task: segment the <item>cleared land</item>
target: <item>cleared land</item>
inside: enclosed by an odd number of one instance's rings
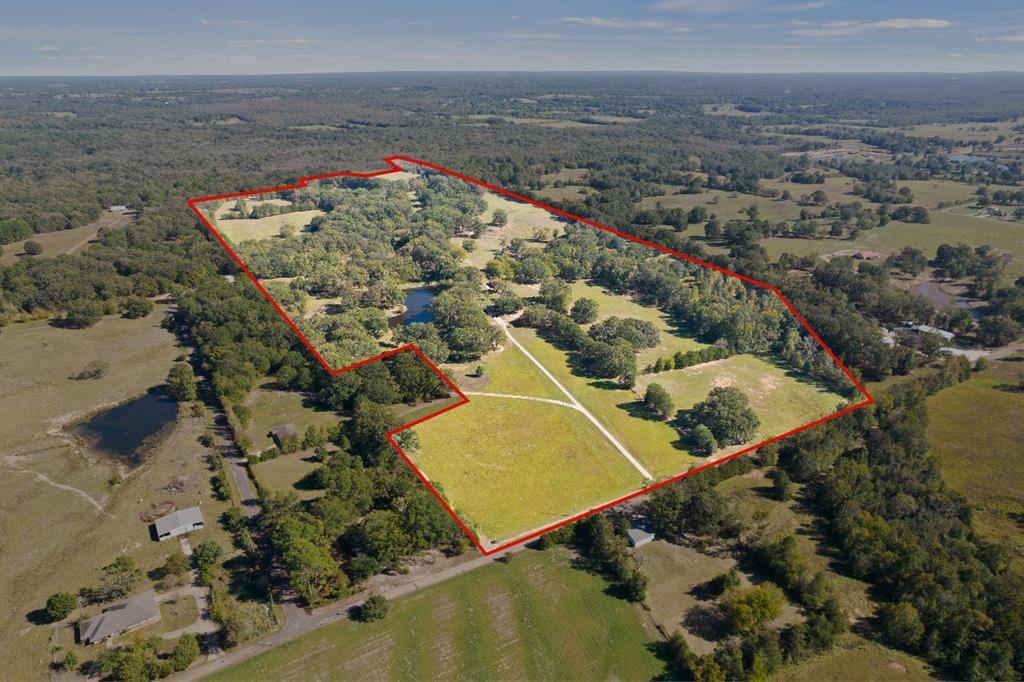
[[[994,363],[986,370],[975,374],[967,381],[940,391],[927,399],[929,416],[928,435],[930,449],[940,460],[944,477],[951,487],[965,494],[976,511],[975,520],[979,529],[998,539],[1009,538],[1024,553],[1024,527],[1021,523],[1024,513],[1024,436],[1020,428],[1024,421],[1024,394],[1019,385],[1024,369],[1024,355]],[[979,434],[984,434],[984,444],[978,442]]]
[[[28,241],[35,241],[43,248],[42,253],[32,258],[51,258],[63,254],[75,254],[96,238],[100,229],[120,229],[129,224],[134,218],[125,214],[105,212],[94,223],[71,229],[35,234],[27,240],[2,245],[3,253],[0,257],[0,265],[10,265],[27,256],[24,252],[24,244]]]
[[[324,491],[304,489],[296,486],[303,478],[322,465],[311,459],[308,453],[301,453],[297,452],[279,456],[271,460],[259,462],[252,467],[254,475],[261,486],[269,492],[295,493],[303,500],[314,499],[323,495]]]
[[[206,429],[205,419],[182,409],[176,428],[119,484],[118,464],[81,452],[61,436],[60,426],[110,405],[131,399],[162,383],[175,357],[181,352],[171,334],[159,325],[167,308],[159,305],[156,312],[138,321],[107,316],[94,327],[83,330],[58,329],[42,322],[11,325],[0,336],[0,413],[4,442],[0,457],[0,543],[4,548],[4,561],[0,563],[0,599],[12,614],[0,626],[0,659],[9,679],[39,679],[47,677],[51,640],[69,648],[74,643],[69,620],[57,627],[35,623],[49,593],[99,584],[100,569],[122,553],[132,555],[144,574],[162,565],[177,544],[152,541],[149,525],[139,517],[160,502],[179,508],[200,505],[208,525],[190,537],[194,545],[212,539],[230,552],[230,538],[216,521],[229,505],[214,499],[210,491],[211,473],[204,460],[208,451],[197,442]],[[109,374],[99,379],[74,381],[67,378],[95,359],[110,362]],[[75,647],[79,660],[93,660],[98,649]],[[93,616],[100,608],[90,607],[82,615]]]
[[[514,344],[504,343],[499,349],[484,356],[479,362],[455,367],[461,375],[458,382],[460,387],[464,390],[523,395],[564,401],[565,397]],[[483,365],[487,374],[483,377],[473,376],[478,365]]]
[[[566,551],[521,552],[509,563],[484,567],[395,601],[385,620],[367,624],[344,621],[323,628],[212,676],[212,680],[411,679],[652,679],[662,672],[663,665],[648,648],[648,642],[635,607],[606,593],[604,580],[590,573],[572,568]]]
[[[431,481],[437,481],[461,518],[477,527],[488,539],[506,539],[558,521],[639,488],[643,478],[581,413],[567,406],[532,400],[472,395],[469,403],[415,427],[423,447],[411,457]]]
[[[486,203],[486,209],[479,219],[489,226],[496,209],[504,209],[509,219],[503,227],[490,227],[475,241],[476,249],[466,257],[465,263],[481,270],[501,249],[501,242],[519,238],[529,240],[533,237],[534,232],[539,229],[546,231],[550,237],[561,234],[562,227],[553,214],[528,204],[512,200],[501,195],[491,192],[486,192],[482,195]],[[463,238],[453,238],[453,243],[462,244]]]
[[[323,211],[315,210],[289,212],[257,219],[228,217],[237,208],[237,201],[230,201],[217,208],[214,217],[215,228],[229,241],[235,243],[247,240],[260,240],[278,237],[282,226],[294,229],[296,233],[303,231],[315,217],[324,215]],[[246,198],[245,203],[249,209],[262,204],[268,204],[278,206],[289,206],[291,202],[275,198],[259,200]]]
[[[245,400],[245,404],[251,411],[250,421],[244,433],[252,445],[253,453],[273,446],[274,442],[269,434],[271,429],[278,425],[290,423],[295,425],[297,433],[301,437],[309,426],[331,427],[341,419],[333,412],[311,408],[311,399],[300,393],[273,389],[273,381],[268,381],[252,391]]]

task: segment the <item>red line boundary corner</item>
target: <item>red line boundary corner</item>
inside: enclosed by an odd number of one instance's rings
[[[390,168],[371,172],[338,172],[301,177],[294,184],[187,199],[187,203],[210,233],[264,296],[327,372],[333,376],[401,352],[411,351],[417,354],[459,397],[459,401],[388,432],[386,438],[413,471],[472,541],[484,556],[495,554],[591,515],[673,483],[876,402],[866,389],[811,327],[806,320],[785,297],[778,288],[750,277],[626,233],[429,162],[397,154],[383,159]],[[424,167],[457,178],[520,202],[529,204],[572,221],[584,224],[708,268],[772,292],[794,316],[840,368],[865,399],[819,419],[619,498],[494,547],[486,548],[473,532],[397,443],[395,437],[399,433],[468,403],[470,399],[414,344],[408,344],[340,368],[330,366],[202,213],[197,205],[206,202],[305,188],[312,181],[342,177],[371,178],[404,171],[399,162]]]

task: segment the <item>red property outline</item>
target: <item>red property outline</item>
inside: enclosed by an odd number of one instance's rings
[[[564,211],[426,161],[398,155],[384,158],[390,169],[366,173],[352,172],[339,172],[299,178],[296,184],[188,199],[187,203],[213,236],[260,291],[331,376],[407,350],[415,352],[461,399],[457,402],[386,433],[389,442],[484,555],[497,553],[593,514],[675,482],[873,403],[874,399],[777,288],[752,278]],[[565,218],[599,229],[668,254],[709,268],[772,292],[805,328],[864,396],[865,400],[814,421],[642,489],[492,548],[485,548],[474,534],[393,438],[399,433],[469,402],[467,396],[412,343],[337,369],[331,368],[323,358],[202,213],[196,205],[208,201],[229,199],[272,192],[306,188],[311,181],[342,177],[372,178],[406,170],[395,162],[402,162],[431,169],[476,185],[518,201],[529,204]]]

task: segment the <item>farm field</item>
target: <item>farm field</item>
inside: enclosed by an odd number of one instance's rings
[[[286,423],[293,423],[300,438],[309,426],[334,426],[340,419],[337,414],[329,411],[314,409],[308,406],[308,398],[300,393],[289,391],[281,391],[273,388],[273,380],[269,380],[250,392],[244,403],[251,411],[250,421],[244,433],[251,443],[252,451],[256,452],[273,446],[274,442],[269,433],[273,427]]]
[[[238,201],[228,201],[217,208],[214,215],[214,225],[224,238],[233,243],[249,240],[260,240],[278,237],[281,227],[292,227],[297,233],[303,231],[315,217],[325,214],[321,210],[296,211],[254,219],[250,218],[227,218],[228,214],[235,210]],[[262,200],[246,198],[245,203],[250,208],[263,204],[279,206],[288,206],[292,202],[276,198]]]
[[[1021,135],[1012,130],[1015,126],[1020,124],[1020,119],[1009,121],[954,123],[942,123],[926,124],[910,127],[900,131],[909,136],[920,137],[939,137],[948,139],[959,140],[993,141],[1002,134],[1011,140]]]
[[[603,578],[571,567],[569,553],[559,550],[521,552],[507,564],[495,563],[394,601],[386,619],[374,623],[339,622],[274,648],[241,664],[213,675],[210,680],[410,679],[651,679],[663,672],[663,665],[651,652],[636,609],[626,601],[607,595]]]
[[[530,396],[565,401],[564,395],[517,347],[510,343],[505,342],[498,350],[489,353],[476,363],[471,363],[462,369],[463,376],[458,383],[465,390]],[[477,365],[482,365],[486,370],[486,376],[482,378],[465,375],[474,370]]]
[[[716,215],[721,222],[740,217],[741,213],[751,205],[757,205],[761,218],[776,221],[799,219],[800,207],[793,201],[786,201],[737,192],[730,192],[713,189],[696,194],[665,194],[660,196],[646,197],[641,200],[639,206],[643,208],[653,208],[660,204],[664,209],[679,208],[688,210],[696,206],[703,206],[708,212]],[[802,185],[805,189],[804,193],[810,194],[817,186],[809,185]],[[801,195],[794,192],[794,198]]]
[[[5,440],[0,456],[0,529],[5,559],[0,565],[0,596],[11,615],[0,627],[0,653],[9,679],[40,679],[48,675],[51,637],[70,642],[70,620],[56,626],[38,624],[35,614],[51,593],[99,584],[101,568],[123,553],[133,556],[144,574],[162,565],[177,545],[152,541],[149,525],[139,517],[161,502],[179,508],[200,505],[207,523],[206,528],[191,535],[192,543],[215,541],[230,552],[230,537],[216,521],[229,505],[214,499],[210,491],[211,473],[205,461],[207,450],[197,442],[206,429],[206,420],[182,409],[176,426],[137,468],[122,472],[113,461],[80,451],[61,435],[60,426],[104,407],[131,399],[162,383],[175,357],[181,353],[172,334],[159,326],[167,307],[159,305],[154,313],[137,321],[108,316],[92,328],[81,330],[60,329],[41,322],[10,325],[0,336],[0,415]],[[100,379],[75,381],[67,378],[95,359],[110,362],[109,372]],[[91,660],[97,652],[95,648],[77,648],[80,660]],[[81,613],[92,616],[100,609],[92,606]]]
[[[834,412],[844,400],[841,396],[817,384],[795,378],[791,370],[786,370],[758,357],[750,355],[736,355],[729,358],[705,363],[687,368],[639,376],[634,390],[641,396],[652,382],[662,385],[672,397],[677,409],[685,410],[704,399],[712,388],[719,386],[736,386],[746,394],[761,423],[758,435],[750,442],[758,442],[798,427]],[[723,454],[740,449],[742,445],[723,449]]]
[[[960,384],[945,389],[926,399],[929,412],[928,437],[930,449],[940,459],[943,475],[951,487],[966,495],[974,508],[979,528],[999,538],[1010,538],[1024,552],[1024,528],[1014,518],[1024,514],[1024,496],[1022,489],[1024,470],[1024,442],[1020,427],[1024,420],[1024,395],[1018,386],[1024,367],[1024,356],[1019,355],[1006,360],[993,362],[990,367]],[[978,433],[985,433],[985,447],[979,447]]]
[[[821,189],[828,197],[829,202],[836,203],[846,203],[861,199],[851,192],[856,182],[853,178],[841,175],[828,175],[823,184],[806,184],[770,179],[761,180],[759,184],[766,188],[782,191],[789,191],[795,204],[803,195],[807,195]]]
[[[2,245],[3,253],[0,257],[0,265],[11,265],[26,257],[24,253],[24,245],[26,241],[36,241],[42,248],[42,253],[32,258],[51,258],[63,254],[75,254],[95,239],[100,229],[120,229],[129,224],[133,218],[124,214],[105,212],[97,220],[90,224],[75,228],[35,234],[30,239]]]
[[[410,456],[431,482],[440,482],[443,493],[461,518],[491,540],[504,540],[563,519],[641,487],[642,476],[583,415],[570,407],[530,400],[471,395],[470,402],[415,427],[422,447]]]

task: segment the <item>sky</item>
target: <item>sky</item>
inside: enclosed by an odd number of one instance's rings
[[[669,0],[520,2],[489,0],[384,0],[352,2],[233,2],[224,0],[147,2],[6,0],[0,13],[0,75],[174,75],[302,73],[387,71],[579,71],[800,72],[954,72],[1024,70],[1024,2],[1013,0],[936,1],[876,0]]]

